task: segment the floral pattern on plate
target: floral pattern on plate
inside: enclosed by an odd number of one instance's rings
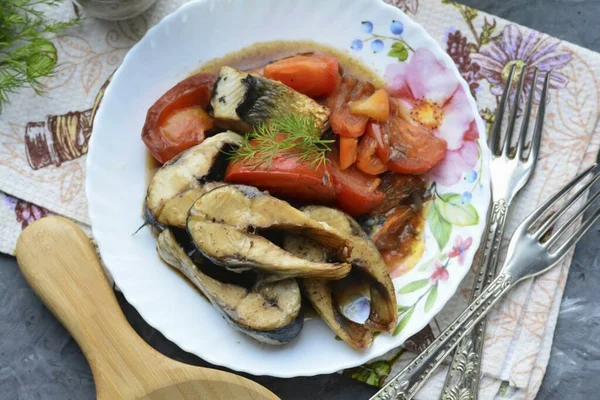
[[[387,56],[396,58],[400,61],[404,61],[409,57],[409,53],[415,51],[401,36],[404,31],[404,24],[398,20],[392,20],[388,28],[392,36],[373,33],[374,27],[372,21],[361,21],[361,29],[363,33],[369,34],[368,37],[360,39],[354,39],[349,47],[353,50],[358,51],[362,51],[366,44],[370,43],[370,48],[373,53],[381,53],[386,47],[386,42],[391,43]]]
[[[385,73],[386,82],[391,94],[398,98],[402,108],[413,122],[431,130],[435,135],[444,139],[448,144],[448,152],[445,159],[433,169],[430,175],[437,181],[445,185],[451,185],[457,183],[464,173],[472,169],[476,164],[479,158],[479,151],[476,141],[479,137],[475,118],[470,109],[467,94],[458,81],[451,70],[438,61],[429,49],[424,48],[416,51],[408,62],[389,64]]]
[[[384,75],[386,86],[404,117],[413,123],[429,130],[436,136],[444,139],[448,144],[448,150],[444,159],[428,173],[432,183],[431,190],[433,199],[427,210],[426,225],[433,235],[440,251],[444,251],[451,237],[454,226],[465,227],[478,225],[480,221],[478,211],[472,204],[473,192],[478,186],[478,179],[481,175],[481,150],[478,140],[480,136],[477,121],[478,116],[473,113],[469,101],[469,95],[455,75],[455,71],[447,66],[428,48],[413,49],[401,36],[404,31],[402,23],[393,19],[388,30],[395,36],[385,36],[373,33],[374,25],[369,21],[361,21],[361,31],[371,36],[352,41],[351,49],[361,51],[366,43],[371,42],[372,52],[381,53],[385,46],[384,41],[391,42],[387,56],[399,60],[387,65]],[[449,278],[448,264],[456,257],[460,266],[464,265],[465,253],[469,249],[473,240],[470,236],[463,240],[461,236],[455,236],[455,245],[450,251],[425,264],[427,268],[434,266],[430,278],[422,278],[405,284],[398,291],[399,296],[415,293],[420,295],[407,306],[399,299],[398,311],[401,316],[394,334],[400,333],[409,322],[418,304],[424,300],[424,312],[430,312],[438,298],[438,285]],[[460,193],[450,191],[439,193],[436,186],[452,187],[462,180],[475,185],[471,188]],[[390,267],[392,277],[397,278],[410,271],[409,260]],[[479,165],[478,171],[474,170]]]

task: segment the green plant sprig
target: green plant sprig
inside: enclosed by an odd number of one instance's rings
[[[239,148],[230,154],[233,161],[240,161],[248,165],[270,168],[275,157],[279,155],[291,157],[298,157],[301,162],[307,163],[315,169],[327,163],[327,154],[331,149],[331,145],[335,140],[323,139],[315,118],[311,116],[292,114],[288,114],[273,118],[267,122],[256,125],[252,131],[244,135],[243,141]]]
[[[56,49],[48,37],[80,22],[79,17],[63,22],[47,21],[41,7],[58,7],[62,0],[0,0],[0,112],[8,100],[8,96],[23,87],[29,86],[38,94],[42,94],[45,89],[42,78],[53,75],[57,64],[57,58]]]

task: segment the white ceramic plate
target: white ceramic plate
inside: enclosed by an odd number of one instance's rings
[[[146,321],[183,349],[215,364],[257,375],[287,377],[323,374],[359,365],[400,345],[410,336],[424,327],[452,296],[468,270],[483,231],[489,200],[489,153],[484,141],[484,127],[468,89],[451,60],[425,31],[397,9],[378,0],[248,0],[226,1],[192,1],[156,25],[128,54],[109,85],[96,118],[88,156],[86,190],[93,233],[104,261],[126,298],[140,313]],[[318,318],[307,320],[298,340],[281,347],[262,345],[228,327],[225,321],[195,289],[159,260],[155,250],[156,241],[147,228],[131,235],[143,223],[141,212],[146,189],[146,151],[140,136],[147,109],[164,92],[207,61],[253,44],[272,40],[311,40],[334,47],[356,57],[385,78],[393,92],[403,97],[420,119],[427,110],[437,112],[443,124],[433,130],[448,140],[451,151],[432,178],[436,183],[435,207],[430,207],[425,230],[425,249],[416,267],[402,274],[403,266],[396,266],[392,273],[398,293],[400,324],[396,335],[380,335],[367,351],[357,351],[335,338],[331,330]]]

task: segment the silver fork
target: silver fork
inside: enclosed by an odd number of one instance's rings
[[[573,206],[600,177],[600,168],[595,164],[578,176],[539,207],[520,224],[510,240],[506,261],[500,273],[469,306],[465,311],[420,354],[376,394],[370,400],[407,400],[412,398],[434,371],[476,324],[483,319],[500,298],[519,282],[548,271],[572,248],[600,217],[600,207],[584,219],[579,227],[572,234],[565,234],[583,214],[600,196],[600,190],[589,197],[588,201],[563,223],[558,220]],[[574,194],[556,211],[551,211],[570,191],[588,176],[590,180]]]
[[[590,215],[584,218],[580,226],[572,234],[565,234],[583,214],[600,196],[600,190],[590,196],[587,202],[568,218],[566,222],[560,223],[559,219],[573,206],[600,177],[600,168],[595,163],[539,207],[519,225],[509,243],[506,262],[499,274],[469,306],[466,310],[453,321],[448,328],[437,337],[429,346],[378,392],[370,400],[407,400],[412,398],[434,371],[476,324],[485,317],[495,303],[506,293],[519,282],[545,272],[555,265],[581,238],[600,217],[600,206]],[[570,191],[589,175],[590,180],[574,194],[555,212],[551,211]]]
[[[491,154],[492,207],[488,224],[483,256],[478,269],[472,292],[471,301],[481,294],[497,274],[500,247],[505,228],[508,210],[515,196],[528,182],[534,171],[537,161],[545,112],[546,97],[550,73],[546,73],[531,144],[531,149],[527,158],[523,156],[526,135],[529,127],[532,105],[538,73],[537,68],[534,72],[530,93],[524,112],[518,139],[514,151],[511,145],[526,70],[522,68],[512,111],[506,129],[505,138],[501,140],[502,122],[513,79],[515,68],[513,64],[496,113],[495,121],[489,136],[489,143]],[[454,400],[453,394],[459,392],[467,399],[476,399],[479,389],[481,358],[486,327],[486,322],[484,318],[458,345],[451,362],[441,396],[441,400]],[[466,362],[469,364],[467,369],[460,366]]]

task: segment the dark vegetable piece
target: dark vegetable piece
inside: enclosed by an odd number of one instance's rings
[[[414,252],[414,244],[418,241],[423,228],[423,206],[426,189],[426,182],[421,176],[411,175],[405,175],[389,172],[382,176],[382,181],[378,189],[386,195],[384,199],[377,208],[371,211],[371,217],[366,221],[372,221],[369,228],[371,238],[387,263],[391,265],[395,265]]]
[[[389,172],[381,176],[381,183],[378,189],[385,194],[385,197],[378,207],[371,211],[371,215],[381,215],[386,213],[393,208],[402,205],[409,205],[424,201],[424,197],[426,189],[426,182],[423,177],[416,175],[408,175]]]

